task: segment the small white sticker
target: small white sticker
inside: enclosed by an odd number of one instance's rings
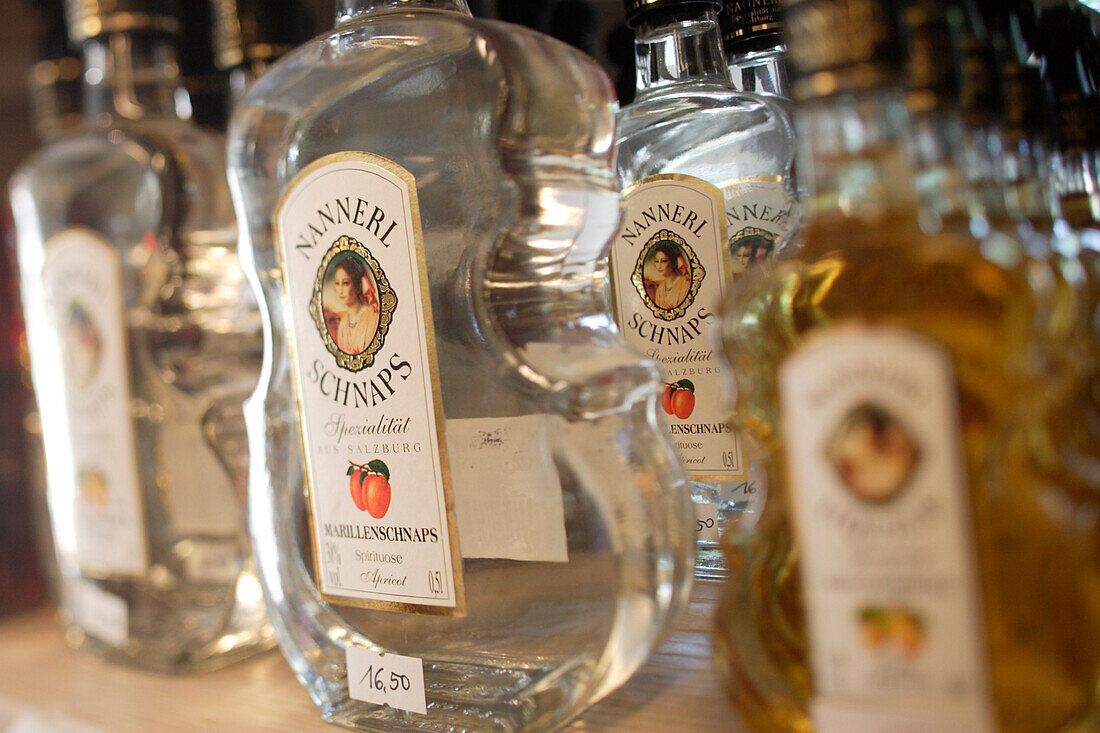
[[[99,588],[91,582],[84,581],[77,584],[74,602],[74,620],[86,633],[115,646],[121,646],[128,641],[128,610],[124,600]]]
[[[456,448],[451,454],[452,480],[463,490],[454,492],[459,529],[459,545],[466,558],[505,558],[524,561],[568,562],[568,553],[561,485],[551,454],[550,421],[544,416],[531,416],[446,420],[447,444]]]
[[[717,507],[713,502],[694,502],[696,517],[696,521],[697,541],[704,542],[718,542],[719,538],[718,518]]]
[[[420,714],[426,714],[426,699],[422,659],[394,654],[382,654],[360,647],[352,646],[347,649],[347,667],[349,694],[354,699],[378,705],[388,705],[394,708]]]
[[[191,542],[188,554],[184,558],[185,571],[189,579],[200,582],[214,582],[229,583],[234,581],[240,573],[242,562],[237,543],[195,540]]]

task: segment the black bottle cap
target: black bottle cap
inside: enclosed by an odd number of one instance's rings
[[[890,0],[833,0],[829,3],[812,0],[783,0],[783,18],[792,82],[792,97],[798,101],[831,96],[838,93],[860,91],[899,83],[903,51],[898,32],[897,6]]]
[[[182,32],[179,7],[175,0],[65,0],[65,10],[71,43],[78,44],[85,40],[109,33],[144,30],[161,32],[174,35]]]
[[[313,30],[310,18],[299,0],[211,0],[214,16],[213,35],[215,58],[218,68],[227,69],[252,61],[270,61],[297,47],[311,36]]]
[[[726,0],[719,17],[724,49],[728,55],[739,55],[774,48],[783,44],[780,4],[779,0]]]
[[[623,0],[627,25],[633,27],[639,19],[661,10],[674,20],[676,12],[693,6],[707,8],[720,11],[724,0]]]

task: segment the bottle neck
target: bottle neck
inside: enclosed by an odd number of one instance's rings
[[[1014,219],[1025,219],[1035,224],[1046,226],[1054,219],[1054,200],[1051,182],[1051,165],[1049,152],[1043,140],[1036,136],[1021,136],[1006,139],[999,162],[1002,182],[1008,215]]]
[[[466,0],[336,0],[336,25],[344,24],[372,12],[383,10],[419,8],[424,9],[447,10],[471,16]]]
[[[665,11],[653,11],[642,16],[635,23],[636,90],[639,97],[646,93],[682,84],[715,83],[730,86],[731,82],[723,55],[717,15],[713,8],[704,4],[677,7],[675,15]]]
[[[922,227],[927,233],[941,229],[947,219],[963,220],[967,218],[969,209],[965,195],[963,178],[958,165],[962,148],[963,128],[960,116],[951,109],[938,106],[924,111],[911,112],[910,151]]]
[[[789,99],[789,80],[785,58],[786,49],[783,45],[774,48],[730,57],[729,64],[729,71],[734,87],[741,91]]]
[[[84,119],[95,122],[104,118],[137,121],[157,119],[180,119],[189,117],[190,103],[181,81],[175,46],[164,35],[142,32],[119,32],[86,40],[83,47],[84,73]]]
[[[35,130],[41,142],[46,142],[77,131],[83,124],[82,104],[83,90],[83,69],[80,60],[74,57],[64,57],[57,59],[46,59],[35,64],[30,74],[31,108]]]
[[[917,199],[907,149],[909,121],[900,93],[893,89],[873,89],[802,102],[796,120],[796,136],[800,147],[799,176],[810,182],[811,195],[806,205],[812,218],[855,220],[869,222],[893,217],[913,215],[917,209]]]

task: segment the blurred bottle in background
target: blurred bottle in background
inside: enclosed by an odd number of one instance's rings
[[[729,371],[715,355],[719,309],[730,285],[756,267],[768,267],[797,224],[797,207],[789,182],[795,147],[789,119],[777,98],[739,92],[733,87],[722,48],[717,15],[722,3],[667,0],[654,3],[630,0],[625,5],[629,25],[634,29],[637,64],[636,97],[620,113],[617,173],[624,192],[624,225],[612,244],[610,261],[615,308],[620,329],[635,349],[662,362],[668,372],[662,398],[670,435],[688,471],[698,515],[696,575],[720,577],[724,572],[718,537],[733,522],[751,527],[766,496],[766,475],[752,465],[757,450],[727,429]],[[746,37],[756,37],[752,27],[745,26]]]
[[[216,667],[273,644],[250,554],[243,500],[243,434],[239,436],[241,402],[256,384],[262,342],[257,309],[236,258],[236,229],[225,175],[224,138],[185,119],[192,109],[182,84],[176,44],[182,27],[176,4],[137,0],[66,4],[71,39],[82,43],[84,128],[47,144],[20,168],[11,183],[32,372],[45,435],[50,512],[61,577],[61,607],[69,641],[115,660],[168,673]]]

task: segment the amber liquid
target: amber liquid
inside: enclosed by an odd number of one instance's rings
[[[981,609],[993,708],[998,728],[1006,731],[1095,730],[1098,722],[1096,701],[1100,647],[1100,496],[1069,490],[1038,477],[1024,436],[1044,412],[1050,370],[1033,329],[1040,305],[1027,283],[1027,263],[993,247],[981,248],[960,225],[930,237],[919,230],[914,217],[894,216],[867,223],[836,216],[817,218],[806,232],[807,244],[796,259],[779,262],[769,277],[758,277],[741,294],[726,318],[727,349],[739,381],[739,422],[770,456],[768,471],[774,487],[755,535],[725,538],[731,573],[719,611],[715,656],[731,696],[743,717],[759,730],[813,731],[808,708],[814,692],[800,576],[799,549],[792,519],[785,444],[779,416],[778,376],[782,363],[806,338],[839,325],[866,324],[900,327],[938,342],[953,359]]]

